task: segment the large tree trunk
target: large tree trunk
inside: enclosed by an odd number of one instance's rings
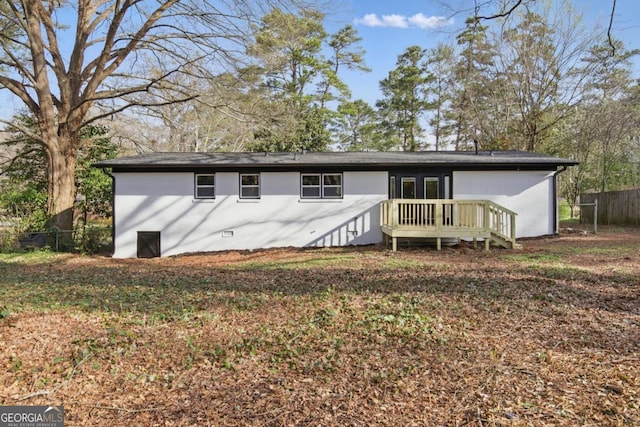
[[[48,207],[49,225],[57,227],[60,231],[68,231],[73,229],[73,212],[75,197],[75,179],[76,155],[72,138],[69,134],[58,136],[56,143],[50,143],[48,150],[48,172],[49,180],[48,197],[49,195]]]

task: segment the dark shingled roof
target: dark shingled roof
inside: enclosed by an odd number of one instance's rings
[[[401,167],[452,167],[483,168],[524,167],[541,168],[577,165],[574,160],[521,151],[438,151],[422,151],[420,152],[316,152],[294,153],[264,153],[246,152],[224,153],[184,153],[172,152],[143,154],[98,162],[93,165],[99,168],[111,168],[115,171],[159,171],[209,169],[223,170],[240,169],[263,169],[293,170],[302,168],[327,167],[360,170],[378,170]]]

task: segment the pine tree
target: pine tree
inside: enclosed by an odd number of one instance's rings
[[[416,151],[422,148],[424,144],[422,140],[423,129],[420,120],[429,105],[424,96],[424,86],[427,80],[422,65],[425,53],[423,49],[418,46],[411,46],[399,55],[396,68],[390,71],[387,77],[380,82],[380,89],[384,97],[376,103],[382,118],[382,125],[388,137],[397,137],[402,151]]]

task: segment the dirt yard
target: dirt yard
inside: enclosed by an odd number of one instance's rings
[[[640,426],[640,229],[607,228],[596,235],[576,232],[558,237],[523,241],[523,250],[493,250],[488,253],[463,245],[439,251],[428,248],[403,248],[395,253],[380,247],[300,250],[294,249],[218,253],[149,260],[116,260],[104,257],[42,253],[0,254],[0,383],[0,405],[65,405],[65,426],[335,426],[529,426]]]

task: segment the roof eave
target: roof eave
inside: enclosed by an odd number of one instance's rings
[[[544,162],[451,162],[390,162],[368,163],[298,163],[266,164],[244,163],[226,164],[204,163],[194,163],[188,164],[182,163],[138,164],[124,164],[101,162],[93,163],[93,167],[124,172],[128,171],[135,172],[204,170],[218,170],[223,171],[256,169],[265,170],[280,170],[317,169],[328,168],[350,170],[379,170],[403,168],[438,168],[491,169],[553,169],[578,165],[576,161],[560,159],[560,161]]]

